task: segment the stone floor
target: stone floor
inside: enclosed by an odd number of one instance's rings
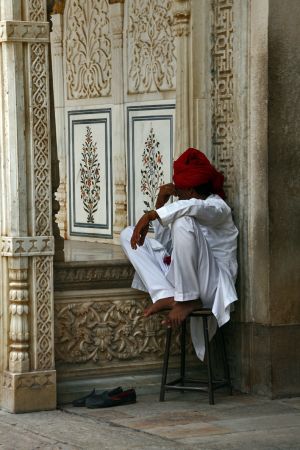
[[[0,450],[31,450],[35,449],[54,450],[97,450],[197,450],[275,450],[300,450],[300,398],[273,400],[237,394],[231,397],[224,393],[217,392],[215,406],[209,406],[205,396],[191,393],[167,393],[167,402],[159,403],[156,395],[138,395],[137,404],[112,408],[92,410],[84,408],[76,408],[66,405],[60,410],[49,412],[13,415],[0,410]]]

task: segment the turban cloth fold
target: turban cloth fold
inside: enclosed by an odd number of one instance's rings
[[[194,188],[203,184],[211,183],[212,193],[218,195],[222,198],[225,199],[225,194],[223,190],[224,177],[222,173],[216,170],[216,169],[202,152],[194,148],[189,148],[174,162],[173,169],[173,180],[176,187],[180,189],[187,189]]]

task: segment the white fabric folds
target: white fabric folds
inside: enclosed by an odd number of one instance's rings
[[[124,250],[136,271],[132,287],[148,292],[153,302],[168,297],[173,297],[177,302],[201,299],[203,306],[211,308],[214,315],[209,322],[209,331],[210,339],[214,334],[218,325],[222,327],[230,318],[230,312],[232,305],[237,299],[236,291],[234,286],[237,272],[237,265],[236,256],[238,232],[233,222],[230,208],[218,195],[211,195],[206,200],[194,199],[176,201],[157,210],[160,219],[153,222],[155,230],[155,239],[146,238],[144,245],[133,250],[130,245],[133,227],[127,227],[121,234],[121,242]],[[202,360],[204,359],[204,339],[201,318],[191,318],[191,335],[197,356]],[[163,262],[166,255],[171,255],[171,262],[170,267]]]

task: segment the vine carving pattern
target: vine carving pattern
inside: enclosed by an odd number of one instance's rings
[[[52,324],[53,319],[52,316],[52,288],[51,284],[52,276],[51,271],[52,257],[35,257],[36,271],[36,303],[37,337],[37,362],[39,370],[53,368],[53,347]]]
[[[33,128],[32,132],[33,136],[34,168],[35,192],[35,209],[36,213],[35,224],[35,230],[37,235],[51,235],[51,222],[50,199],[51,192],[50,187],[50,167],[49,144],[48,119],[48,99],[47,92],[48,86],[47,71],[48,69],[46,47],[44,44],[31,44],[31,53],[32,77],[31,81],[32,91],[32,114]]]
[[[34,21],[44,22],[47,20],[46,9],[46,4],[45,0],[29,0],[28,3],[28,16],[29,20]]]
[[[155,208],[155,201],[160,187],[164,182],[163,164],[162,157],[159,147],[160,144],[157,140],[153,128],[151,128],[148,136],[145,142],[145,146],[142,155],[141,183],[141,190],[144,196],[148,199],[143,201],[148,211]]]
[[[109,6],[107,0],[74,0],[69,3],[66,20],[67,26],[65,43],[66,53],[66,69],[67,91],[68,99],[76,99],[95,98],[110,95],[111,91],[112,64],[111,61],[111,42],[109,28]]]
[[[171,13],[172,1],[168,0],[130,0],[129,7],[128,42],[129,93],[139,93],[171,90],[175,89],[176,60],[173,27],[173,18]]]
[[[234,97],[233,88],[233,0],[213,0],[213,21],[212,38],[213,36],[212,55],[212,129],[214,161],[217,167],[224,173],[225,179],[225,189],[229,203],[232,203],[234,188],[233,145],[233,95]]]
[[[165,329],[161,325],[162,316],[157,315],[144,320],[143,311],[150,303],[146,299],[141,301],[127,300],[108,302],[89,302],[62,304],[57,303],[55,307],[55,339],[56,361],[60,363],[86,363],[90,362],[100,365],[110,362],[134,360],[152,357],[161,357],[164,351],[165,339]],[[179,335],[172,343],[172,353],[179,353]]]

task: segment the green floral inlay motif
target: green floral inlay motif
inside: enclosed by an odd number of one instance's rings
[[[141,177],[141,190],[146,200],[144,200],[144,205],[146,206],[146,210],[154,209],[155,205],[156,198],[160,187],[164,182],[163,164],[162,157],[161,153],[159,149],[160,144],[157,140],[154,132],[152,127],[148,136],[145,142],[145,145],[142,156],[142,163],[143,167],[141,170],[142,179]]]
[[[87,218],[87,223],[94,223],[94,215],[98,208],[98,204],[100,199],[100,163],[98,162],[97,143],[93,142],[91,127],[87,126],[86,129],[85,141],[82,147],[82,157],[80,165],[81,187],[80,185],[81,198],[83,202],[84,210],[88,215]]]

